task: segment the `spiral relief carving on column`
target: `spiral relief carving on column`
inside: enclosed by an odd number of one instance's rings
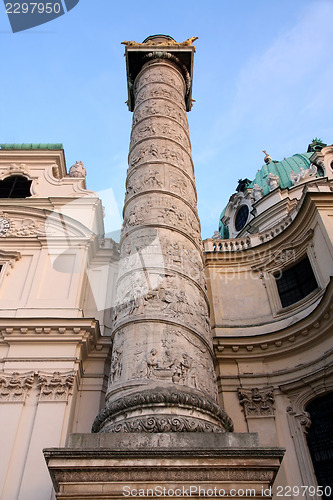
[[[200,226],[196,204],[196,192],[187,117],[191,85],[191,67],[187,62],[193,55],[194,47],[185,47],[176,53],[163,45],[163,36],[158,36],[162,41],[145,51],[145,44],[128,46],[126,50],[130,105],[134,112],[127,175],[123,225],[120,246],[121,259],[118,277],[116,302],[113,320],[113,348],[108,388],[105,408],[96,419],[93,430],[97,432],[221,432],[232,429],[232,423],[217,403],[217,391],[209,317],[209,309],[203,265]]]

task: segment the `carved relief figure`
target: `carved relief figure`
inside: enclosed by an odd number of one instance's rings
[[[146,215],[148,214],[151,208],[151,205],[150,200],[147,200],[146,205],[144,206],[135,205],[133,209],[132,209],[127,217],[124,222],[124,227],[128,226],[132,226],[140,224],[142,224]]]
[[[200,235],[199,223],[197,219],[196,219],[190,214],[188,214],[188,222],[190,227],[196,235]]]
[[[165,252],[168,257],[168,259],[172,264],[177,265],[181,265],[181,250],[179,245],[178,242],[173,243],[169,241],[167,241],[165,245]]]
[[[170,369],[174,366],[175,362],[175,361],[172,357],[170,351],[166,350],[165,352],[164,361],[163,359],[161,365],[163,369]]]
[[[184,155],[180,151],[176,151],[167,147],[163,148],[159,151],[155,144],[151,144],[148,146],[141,146],[138,152],[132,152],[130,160],[130,167],[134,167],[141,163],[152,159],[152,158],[168,160],[168,161],[173,162],[180,165],[184,165]]]
[[[157,351],[154,347],[146,356],[147,372],[146,374],[147,378],[152,378],[154,375],[154,368],[159,366],[158,365],[157,358],[156,359],[157,353]]]
[[[147,188],[153,188],[162,186],[162,183],[160,179],[160,173],[156,170],[154,170],[150,169],[148,173],[145,175],[144,179],[144,183]]]
[[[138,177],[131,178],[128,183],[126,195],[132,194],[136,194],[136,193],[141,191],[143,186],[143,184],[141,176],[136,176]]]
[[[136,83],[135,88],[135,92],[139,92],[140,89],[148,83],[165,83],[176,89],[181,93],[184,87],[182,80],[181,82],[177,75],[177,80],[173,77],[174,73],[170,71],[166,71],[164,68],[165,73],[160,70],[153,70],[148,74],[140,78],[140,80]]]
[[[270,189],[271,192],[279,186],[279,176],[274,174],[271,171],[268,176],[268,178],[266,182]]]
[[[183,165],[184,161],[184,157],[182,153],[181,152],[172,150],[168,148],[165,148],[161,153],[161,157],[164,159],[172,161],[170,162],[175,162],[176,164]]]
[[[165,116],[171,118],[175,120],[183,127],[187,127],[187,118],[185,114],[185,110],[179,111],[180,110],[174,106],[176,105],[170,105],[169,103],[161,102],[151,102],[147,104],[142,103],[139,107],[137,107],[134,113],[133,120],[133,126],[137,125],[140,120],[149,116],[158,116],[156,115]]]
[[[178,221],[183,220],[184,220],[185,216],[185,214],[177,209],[176,205],[171,205],[171,207],[165,207],[159,215],[158,217],[162,218],[164,223],[170,224],[173,225],[177,224]]]
[[[184,180],[180,177],[170,177],[170,189],[174,191],[179,193],[183,197],[186,193],[187,188],[187,184],[185,180]]]
[[[309,169],[305,169],[302,167],[300,167],[300,171],[297,175],[294,171],[291,171],[290,176],[291,181],[293,185],[295,185],[311,177],[315,177],[317,172],[317,166],[313,164],[312,163]]]
[[[194,371],[193,364],[193,360],[188,354],[184,353],[182,355],[182,359],[180,363],[181,371],[181,379],[180,383],[189,385],[190,386],[195,388],[197,387],[196,382],[195,369]]]
[[[258,201],[263,195],[263,188],[256,183],[253,186],[251,194],[251,196],[254,201]]]
[[[136,104],[137,106],[143,102],[146,98],[146,93],[143,89],[142,91],[137,93],[136,98]]]
[[[122,369],[122,356],[123,352],[121,348],[118,348],[113,351],[111,363],[110,376],[110,383],[112,383],[119,379],[121,375]]]
[[[134,128],[131,138],[131,149],[135,143],[144,138],[147,137],[157,136],[168,137],[180,143],[189,150],[190,146],[189,140],[185,134],[181,131],[179,126],[177,127],[157,122],[155,117],[155,120],[149,119],[149,123],[147,125],[146,123],[140,127]]]

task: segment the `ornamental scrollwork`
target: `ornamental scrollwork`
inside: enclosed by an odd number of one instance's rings
[[[24,401],[25,398],[28,391],[32,387],[34,380],[34,373],[30,372],[26,374],[19,374],[17,371],[11,374],[3,373],[0,376],[0,402],[9,402]]]
[[[24,219],[17,219],[13,220],[13,219],[9,220],[10,225],[9,223],[8,230],[1,236],[6,237],[24,237],[41,236],[45,236],[46,232],[44,226],[41,222],[37,221],[32,218],[26,218]]]
[[[256,388],[248,389],[238,388],[238,395],[240,403],[244,409],[245,416],[249,417],[252,416],[269,416],[274,415],[274,406],[273,408],[274,400],[273,387],[269,387],[261,389]]]
[[[171,391],[162,387],[159,391],[150,390],[142,391],[139,393],[122,397],[111,403],[99,413],[95,420],[92,428],[92,432],[98,432],[102,429],[103,425],[107,419],[111,419],[123,412],[145,407],[164,406],[188,407],[201,410],[213,416],[224,430],[229,431],[233,431],[233,423],[231,419],[222,408],[213,401],[205,397],[192,393],[182,392],[178,390]]]
[[[103,428],[102,433],[135,432],[161,433],[162,432],[210,432],[221,433],[226,431],[217,425],[213,424],[193,418],[181,417],[172,417],[165,415],[160,416],[151,416],[140,418],[127,419],[123,422],[107,425]]]
[[[38,386],[40,389],[40,395],[39,400],[42,401],[46,400],[49,401],[66,401],[73,386],[74,382],[74,376],[73,372],[62,373],[58,372],[54,372],[53,374],[45,374],[39,373],[38,378]]]
[[[310,414],[304,410],[297,413],[293,408],[292,406],[288,406],[286,409],[287,413],[292,417],[296,418],[299,423],[302,427],[304,433],[307,434],[307,430],[311,425],[311,421]]]

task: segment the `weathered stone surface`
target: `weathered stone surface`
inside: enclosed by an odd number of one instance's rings
[[[133,436],[126,434],[121,435],[105,434],[70,434],[67,447],[72,450],[88,450],[94,448],[105,449],[112,453],[117,453],[121,451],[127,453],[134,449],[137,451],[142,450],[151,453],[163,451],[164,454],[173,453],[175,448],[179,447],[178,452],[191,453],[196,454],[199,449],[211,450],[215,453],[222,449],[224,453],[236,453],[235,450],[243,448],[250,451],[254,449],[258,451],[259,447],[258,436],[256,433],[224,433],[217,436],[209,434],[205,435],[201,434],[194,435],[187,433],[176,435],[172,433],[162,433],[154,435],[148,434],[137,434],[134,441]]]
[[[243,434],[233,433],[215,434],[185,433],[181,434],[167,433],[151,434],[145,433],[134,435],[123,433],[121,434],[77,434],[71,436],[68,448],[43,450],[45,455],[55,488],[58,500],[69,498],[76,500],[84,498],[96,499],[105,498],[111,499],[122,497],[127,489],[145,491],[163,487],[167,490],[188,488],[224,490],[226,494],[234,493],[235,489],[252,489],[252,496],[259,498],[266,498],[270,496],[267,492],[275,477],[284,451],[278,448],[259,448],[256,434]],[[192,491],[191,496],[198,497],[198,492]],[[140,493],[145,498],[153,495]],[[241,496],[230,494],[236,498]]]

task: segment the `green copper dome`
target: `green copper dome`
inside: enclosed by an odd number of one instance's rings
[[[257,173],[254,180],[249,186],[251,189],[255,183],[263,188],[263,196],[269,194],[270,190],[267,181],[269,174],[272,173],[279,176],[279,188],[289,188],[293,185],[290,176],[291,172],[294,171],[297,175],[300,171],[301,167],[304,169],[309,169],[311,164],[310,159],[313,153],[296,154],[279,162],[273,161],[267,164],[263,165],[261,169]]]
[[[229,231],[228,227],[223,224],[222,221],[223,216],[224,218],[225,213],[226,207],[225,207],[220,216],[219,223],[219,231],[223,239],[229,239]]]
[[[279,186],[281,189],[290,188],[293,186],[290,176],[292,171],[297,175],[300,171],[302,167],[305,170],[310,168],[311,165],[310,158],[313,154],[313,151],[301,154],[296,154],[288,158],[283,159],[282,161],[270,161],[264,164],[260,170],[259,169],[253,181],[248,184],[248,188],[253,188],[254,184],[256,184],[263,189],[263,198],[270,193],[270,189],[267,183],[268,176],[271,173],[279,177]],[[222,223],[222,219],[225,213],[226,207],[225,207],[220,216],[219,221],[219,231],[223,239],[229,239],[229,229]],[[267,155],[267,157],[271,160],[271,158]],[[322,142],[322,147],[325,146]],[[315,143],[316,139],[312,142]]]

